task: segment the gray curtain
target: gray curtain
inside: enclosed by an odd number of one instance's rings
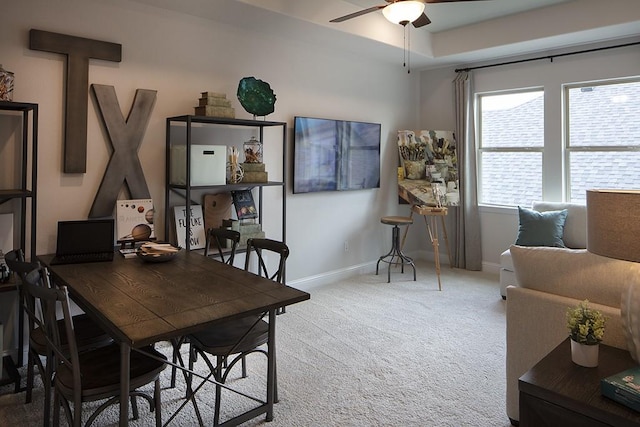
[[[460,205],[456,211],[457,215],[456,222],[456,233],[457,239],[453,263],[455,267],[471,270],[482,270],[481,236],[477,196],[477,172],[474,115],[474,104],[472,74],[466,71],[460,71],[454,81],[454,100],[456,120],[455,129],[457,144],[457,149],[459,176]]]

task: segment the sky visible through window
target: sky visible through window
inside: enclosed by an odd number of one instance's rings
[[[539,91],[534,92],[525,92],[486,96],[482,97],[482,111],[508,110],[519,106],[534,99],[543,97],[543,93]]]

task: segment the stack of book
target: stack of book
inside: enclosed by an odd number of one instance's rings
[[[195,115],[225,118],[235,118],[235,109],[231,107],[231,102],[227,100],[225,94],[210,92],[202,92],[199,101],[199,106],[195,106]]]
[[[265,238],[265,233],[266,232],[262,231],[261,224],[257,223],[243,223],[237,220],[228,219],[223,221],[222,227],[234,230],[240,232],[240,237],[239,246],[246,246],[248,239],[255,238]]]
[[[633,409],[640,412],[640,366],[635,367],[608,377],[601,380],[601,391],[603,395]]]
[[[268,180],[268,172],[266,172],[264,163],[241,163],[242,168],[244,172],[242,180],[243,183],[266,183]]]

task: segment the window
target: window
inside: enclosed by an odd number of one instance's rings
[[[635,79],[567,84],[548,91],[562,96],[563,107],[555,117],[546,117],[547,122],[557,123],[558,131],[548,132],[545,141],[544,91],[540,89],[477,94],[478,162],[478,199],[480,204],[506,206],[530,206],[533,201],[544,200],[546,195],[575,203],[586,203],[586,190],[597,188],[620,189],[640,189],[640,89],[640,78]]]
[[[480,203],[490,205],[517,205],[530,206],[534,200],[542,200],[543,190],[542,186],[544,138],[544,92],[540,89],[510,92],[477,95],[478,119],[478,163],[479,167],[478,194]]]
[[[604,82],[565,86],[566,112],[566,156],[568,167],[568,186],[567,193],[571,202],[585,203],[586,190],[596,188],[636,189],[640,187],[640,81]]]

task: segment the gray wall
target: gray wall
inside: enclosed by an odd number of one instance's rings
[[[87,174],[63,174],[62,153],[65,61],[63,55],[29,50],[28,33],[32,28],[122,44],[122,63],[90,60],[89,82],[114,86],[125,118],[137,88],[157,90],[157,99],[139,154],[148,185],[158,213],[157,230],[163,230],[165,129],[165,117],[192,113],[202,91],[225,92],[236,109],[236,118],[252,118],[241,107],[235,96],[239,79],[254,76],[270,83],[277,97],[275,111],[267,119],[288,122],[291,142],[294,115],[377,122],[382,124],[382,187],[375,190],[289,195],[287,202],[287,235],[292,254],[288,263],[288,281],[293,282],[350,274],[360,268],[368,268],[388,247],[391,233],[378,220],[383,215],[408,213],[408,208],[397,204],[396,176],[397,158],[396,129],[414,128],[417,123],[418,72],[408,76],[395,64],[384,64],[338,51],[309,46],[293,37],[280,37],[226,24],[224,13],[215,21],[158,9],[135,2],[114,0],[66,0],[62,2],[43,0],[25,0],[5,3],[0,19],[0,57],[5,68],[16,73],[14,100],[40,104],[40,138],[37,231],[37,254],[54,252],[57,221],[87,217],[110,156],[111,146],[99,120],[94,102],[89,98]],[[2,319],[10,333],[14,319],[14,301],[5,293],[2,302]],[[277,201],[265,213],[265,218],[280,218],[280,205]],[[422,242],[420,232],[407,243],[415,250]],[[11,176],[13,166],[2,164],[2,177]],[[0,150],[10,149],[7,142]]]
[[[545,156],[543,168],[546,179],[556,183],[562,182],[561,160],[563,155],[562,146],[563,137],[562,118],[562,84],[637,76],[640,71],[640,46],[628,47],[597,52],[557,58],[552,62],[545,60],[473,71],[476,92],[485,92],[524,88],[541,87],[545,92],[545,146],[548,150]],[[420,115],[421,126],[429,128],[442,128],[453,126],[454,118],[453,108],[452,81],[456,75],[453,68],[423,71],[421,78]],[[498,272],[500,254],[514,242],[517,234],[518,221],[516,208],[480,206],[481,224],[483,269]],[[551,201],[562,201],[563,185],[547,185],[544,199]],[[573,50],[586,49],[590,46],[582,46]]]

